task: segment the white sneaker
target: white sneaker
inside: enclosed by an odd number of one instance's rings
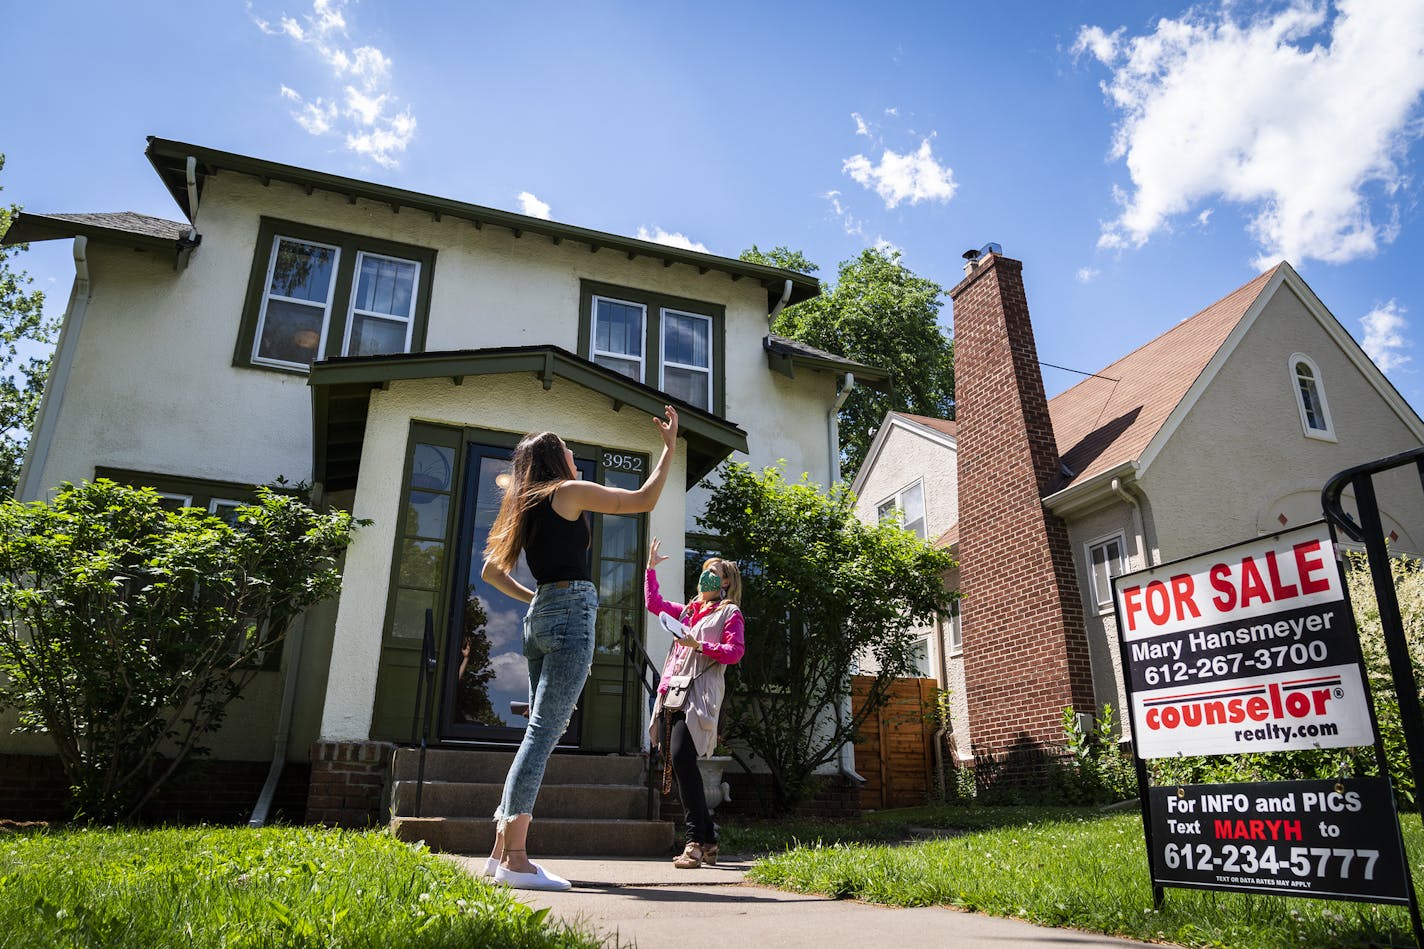
[[[499,865],[499,859],[490,856],[486,861],[481,877],[493,877]]]
[[[499,865],[494,873],[495,882],[518,889],[549,891],[565,891],[572,888],[571,882],[555,874],[549,873],[536,863],[534,873],[523,873],[511,870]]]

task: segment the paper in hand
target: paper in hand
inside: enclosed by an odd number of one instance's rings
[[[690,634],[690,629],[675,618],[665,613],[659,613],[658,618],[660,625],[676,639],[685,638]]]

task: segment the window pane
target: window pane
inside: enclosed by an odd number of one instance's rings
[[[904,525],[905,529],[913,533],[922,540],[925,536],[925,523],[923,517],[912,521],[907,521]]]
[[[437,539],[443,539],[446,535],[450,497],[446,495],[417,491],[410,491],[405,531],[408,536],[418,536]]]
[[[600,603],[606,602],[609,606],[628,606],[637,602],[639,591],[638,576],[631,563],[620,561],[602,561],[600,571],[601,575],[598,594]]]
[[[595,354],[594,362],[637,381],[641,381],[640,367],[638,363],[624,359]]]
[[[663,325],[663,348],[665,361],[706,368],[710,366],[710,320],[674,313],[665,313]]]
[[[643,311],[641,307],[615,301],[599,299],[595,301],[595,328],[594,349],[601,352],[613,353],[640,358],[643,352]]]
[[[188,495],[180,495],[162,492],[158,492],[160,499],[158,503],[161,508],[171,511],[177,511],[183,508],[192,506],[193,498]]]
[[[601,554],[602,558],[629,561],[638,561],[638,520],[634,517],[605,515],[603,519],[603,530]]]
[[[408,323],[354,314],[351,336],[347,355],[370,355],[405,352]]]
[[[922,483],[916,483],[904,491],[899,499],[907,530],[911,524],[918,522],[920,526],[920,533],[923,534],[924,506],[923,488]]]
[[[242,502],[227,499],[215,498],[210,501],[209,508],[209,513],[231,526],[237,526],[237,508],[241,506]]]
[[[709,375],[706,371],[666,367],[664,371],[664,389],[668,394],[699,408],[709,409],[708,392]]]
[[[257,350],[258,357],[305,365],[310,364],[317,354],[325,315],[325,310],[306,304],[268,299]]]
[[[1309,367],[1302,363],[1297,366],[1298,381],[1301,400],[1305,411],[1308,427],[1315,430],[1325,430],[1317,387]]]
[[[929,653],[929,643],[927,638],[920,638],[913,648],[912,655],[916,671],[920,677],[933,678],[930,668]]]
[[[399,585],[433,590],[441,587],[443,576],[444,544],[439,542],[415,540],[405,540],[402,545],[399,578]]]
[[[433,592],[397,589],[392,635],[399,638],[422,639],[424,634],[425,610],[435,608],[437,595]]]
[[[417,267],[414,262],[362,255],[355,299],[353,305],[358,310],[387,314],[406,318],[410,316]]]
[[[455,449],[428,444],[419,444],[415,447],[412,465],[412,488],[433,491],[449,491],[451,487],[451,476]]]
[[[896,509],[894,499],[883,503],[877,508],[877,521],[882,522],[891,519]]]
[[[269,293],[325,305],[330,291],[332,273],[337,253],[335,249],[282,238],[279,244],[273,268]]]

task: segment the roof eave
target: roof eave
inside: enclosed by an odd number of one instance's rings
[[[170,253],[181,251],[186,243],[180,239],[172,239],[115,228],[110,228],[32,213],[20,212],[0,239],[1,246],[70,238],[83,236],[91,240],[124,246],[137,250]]]
[[[1075,481],[1068,486],[1042,499],[1045,507],[1054,514],[1065,518],[1086,512],[1118,499],[1112,488],[1113,481],[1118,480],[1122,485],[1136,481],[1139,474],[1139,467],[1136,459],[1131,459],[1082,481]]]
[[[196,158],[199,196],[208,176],[226,170],[247,174],[263,182],[282,181],[310,190],[318,189],[391,206],[427,212],[436,218],[449,216],[506,229],[518,235],[539,234],[557,243],[567,240],[588,245],[592,250],[607,249],[661,261],[667,266],[678,263],[697,268],[701,274],[713,270],[729,274],[734,282],[747,278],[758,281],[767,294],[767,311],[771,311],[782,297],[786,280],[792,281],[791,305],[819,295],[819,280],[797,272],[641,240],[434,196],[176,141],[150,136],[145,153],[172,197],[191,222],[193,214],[187,194],[186,159]]]

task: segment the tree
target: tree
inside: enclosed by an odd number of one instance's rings
[[[17,709],[20,731],[46,734],[54,741],[79,815],[95,821],[131,820],[186,758],[207,751],[198,742],[220,726],[229,707],[261,669],[261,658],[279,645],[291,624],[306,607],[338,592],[337,558],[349,543],[353,521],[345,511],[318,513],[295,497],[262,488],[255,503],[238,507],[236,527],[195,508],[167,511],[153,488],[136,489],[102,479],[91,484],[64,484],[52,503],[0,501],[0,706]]]
[[[943,573],[954,564],[952,557],[892,523],[867,525],[855,518],[853,495],[841,484],[825,494],[807,480],[788,484],[775,467],[756,473],[743,464],[727,464],[698,524],[720,538],[720,555],[737,562],[742,572],[747,651],[741,662],[729,669],[729,695],[722,712],[723,735],[746,746],[771,771],[774,810],[787,811],[809,793],[814,770],[833,760],[871,714],[884,704],[894,678],[915,673],[915,628],[947,614],[955,594],[944,590]],[[879,665],[863,705],[850,717],[843,713],[852,673],[867,654]]]
[[[916,275],[900,262],[900,252],[869,248],[853,259],[841,263],[835,285],[816,297],[783,309],[772,328],[774,332],[858,362],[891,371],[894,391],[888,394],[857,385],[840,411],[843,478],[853,480],[886,413],[892,410],[941,418],[953,418],[954,407],[953,341],[937,324],[943,290],[936,282]],[[780,246],[764,253],[754,246],[740,256],[745,260],[810,273],[817,269],[801,253]]]
[[[47,347],[52,346],[57,332],[57,323],[43,318],[44,293],[39,290],[26,290],[32,279],[22,271],[12,270],[8,259],[28,249],[27,243],[0,247],[0,497],[12,497],[18,481],[19,472],[50,367],[51,357]],[[14,217],[20,210],[18,205],[0,206],[0,238],[7,232]],[[34,355],[33,346],[46,347],[43,355]],[[0,153],[0,171],[5,166],[5,156]]]

